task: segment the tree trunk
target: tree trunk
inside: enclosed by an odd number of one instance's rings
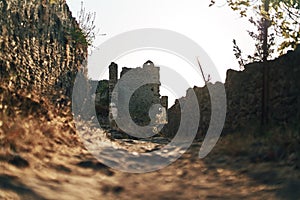
[[[269,19],[265,16],[264,15],[262,19],[263,21],[263,42],[262,46],[263,52],[263,73],[262,102],[262,109],[261,124],[264,132],[268,124],[268,107],[269,91],[268,76],[269,70],[267,65],[268,55],[269,57],[268,37]],[[267,13],[269,13],[269,0],[265,0],[264,3],[264,11]]]

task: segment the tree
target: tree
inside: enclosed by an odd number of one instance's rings
[[[247,17],[252,24],[257,28],[257,32],[248,31],[250,36],[256,41],[256,50],[253,55],[249,55],[246,59],[250,62],[255,61],[260,61],[267,60],[272,57],[276,53],[281,55],[285,53],[289,50],[296,48],[297,44],[299,44],[300,32],[300,0],[227,0],[227,5],[234,11],[238,12],[241,17]],[[216,1],[212,0],[210,6],[214,5]]]
[[[264,129],[268,123],[268,72],[267,61],[276,53],[282,55],[288,51],[286,50],[295,49],[300,42],[299,40],[300,36],[300,0],[227,0],[228,6],[233,10],[239,12],[241,17],[248,17],[249,21],[257,28],[257,32],[248,31],[250,36],[255,40],[256,49],[253,55],[248,55],[246,59],[243,57],[241,49],[238,46],[235,40],[233,40],[234,46],[234,53],[241,67],[250,62],[257,61],[264,63],[263,67],[262,100],[262,109],[261,124]],[[216,1],[212,0],[210,6],[214,5]]]

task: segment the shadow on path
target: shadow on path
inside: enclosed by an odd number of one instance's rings
[[[18,194],[20,198],[26,200],[31,199],[44,200],[45,198],[36,193],[25,185],[19,181],[17,177],[1,174],[0,177],[0,188],[3,190],[7,190],[12,191]]]

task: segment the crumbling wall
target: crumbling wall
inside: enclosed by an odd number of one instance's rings
[[[156,80],[159,84],[147,84],[142,86],[135,91],[132,96],[130,100],[129,107],[129,111],[134,122],[139,125],[144,126],[148,125],[150,122],[149,111],[152,105],[156,104],[160,104],[160,97],[159,86],[160,88],[159,77],[160,77],[159,72],[159,68],[154,66],[154,65],[151,61],[147,61],[143,66],[143,68],[139,68],[131,69],[135,72],[133,75],[132,79],[138,80],[139,76],[139,73],[143,73],[152,74],[158,79]]]
[[[240,71],[228,70],[225,84],[225,88],[227,97],[227,114],[223,133],[231,133],[241,131],[259,133],[262,107],[261,101],[262,97],[262,63],[251,63],[245,67],[245,71]],[[269,126],[273,127],[278,126],[286,128],[292,128],[299,131],[300,109],[300,45],[295,51],[291,51],[284,55],[274,60],[266,62],[269,69],[269,102],[268,106],[269,114]],[[197,87],[193,88],[197,96],[199,104],[201,118],[199,124],[198,136],[202,136],[206,134],[210,120],[211,114],[211,109],[210,96],[206,86],[201,88]],[[180,105],[178,100],[168,111],[169,124],[163,130],[164,134],[170,137],[174,136],[177,132],[180,121]],[[215,83],[210,86],[217,88],[223,83]]]
[[[284,55],[274,60],[266,62],[269,69],[269,92],[268,112],[269,124],[271,126],[280,126],[293,128],[297,128],[299,122],[300,104],[300,79],[300,46],[295,51],[291,51]],[[254,63],[247,65],[245,70],[241,72],[230,70],[227,73],[227,79],[225,85],[228,102],[228,109],[225,127],[225,131],[230,132],[241,129],[252,129],[252,131],[257,131],[261,120],[262,100],[262,63]]]
[[[138,81],[141,73],[148,73],[153,74],[159,84],[147,84],[142,86],[136,90],[130,98],[129,109],[130,114],[133,121],[137,124],[142,126],[144,125],[148,125],[150,121],[149,112],[152,105],[157,104],[161,104],[167,108],[168,104],[168,97],[163,97],[161,98],[159,89],[160,85],[159,78],[160,80],[159,67],[154,66],[153,62],[147,61],[142,67],[136,68],[131,68],[123,67],[119,77],[122,78],[127,72],[132,71],[131,76],[132,75],[131,79]],[[128,88],[121,88],[117,94],[113,91],[117,83],[118,79],[118,65],[115,63],[111,63],[109,67],[109,103],[112,96],[116,98],[124,98],[129,91],[127,91]]]
[[[92,100],[93,102],[94,100],[97,117],[101,127],[106,127],[109,123],[109,118],[108,120],[109,112],[109,90],[110,92],[109,86],[109,82],[108,80],[94,81],[90,80],[89,83],[90,87],[91,85],[91,90],[89,91],[96,91],[95,94],[92,94]]]
[[[80,30],[67,5],[64,0],[51,1],[47,0],[0,0],[0,77],[1,81],[6,82],[14,89],[18,89],[23,88],[49,94],[49,88],[55,88],[64,91],[62,92],[70,97],[72,90],[75,76],[86,56],[87,52],[87,45],[77,36]]]

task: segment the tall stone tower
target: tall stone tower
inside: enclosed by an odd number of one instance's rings
[[[111,101],[111,98],[113,94],[112,94],[115,87],[117,83],[118,79],[118,65],[116,63],[112,62],[109,67],[109,101]]]
[[[114,105],[111,102],[112,97],[116,99],[118,98],[118,93],[114,93],[113,91],[117,83],[118,79],[118,66],[116,63],[112,62],[109,67],[109,119],[110,127],[113,129],[117,129],[117,126],[114,119],[114,115],[118,114],[117,113],[116,105]]]
[[[155,75],[156,79],[156,80],[159,84],[150,84],[147,86],[151,88],[151,95],[153,95],[152,99],[152,103],[154,104],[158,104],[160,103],[160,68],[155,66],[153,62],[149,60],[143,64],[143,69],[144,71]]]

